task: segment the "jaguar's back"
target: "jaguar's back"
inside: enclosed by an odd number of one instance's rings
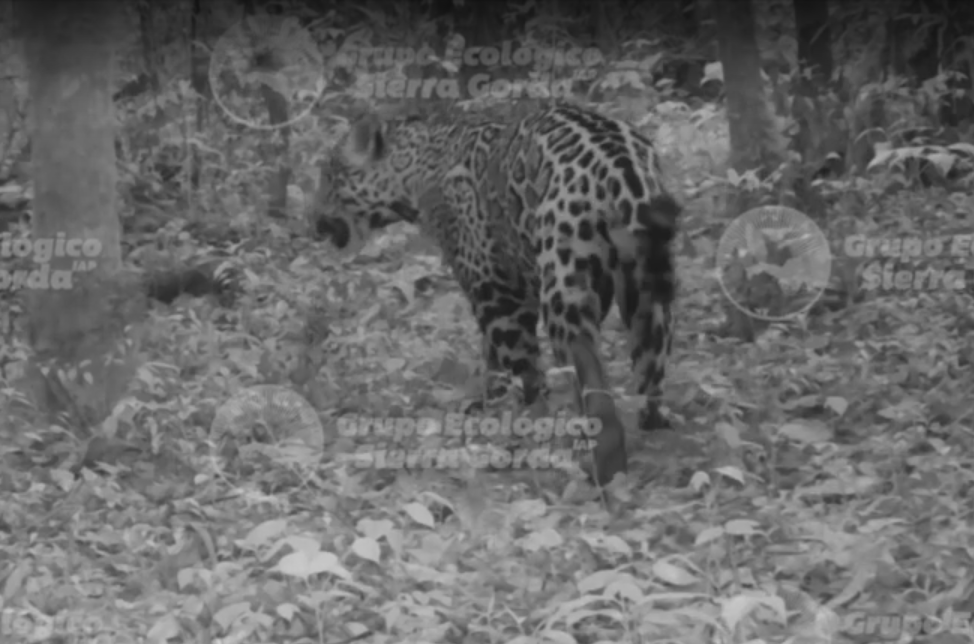
[[[522,378],[528,403],[546,391],[545,380],[538,362],[537,322],[543,315],[558,364],[573,362],[580,382],[576,391],[580,408],[603,426],[596,447],[596,477],[602,482],[625,468],[624,432],[607,386],[598,352],[599,327],[614,299],[631,334],[632,358],[640,392],[649,396],[640,423],[648,429],[667,425],[655,401],[670,348],[675,279],[671,247],[680,208],[664,187],[658,158],[649,140],[628,124],[576,106],[562,104],[541,110],[512,124],[484,123],[437,127],[414,121],[388,126],[371,116],[356,124],[336,155],[323,167],[315,213],[317,232],[329,234],[339,246],[347,246],[351,238],[400,220],[414,222],[436,239],[469,299],[485,339],[485,359],[491,369],[506,368]]]

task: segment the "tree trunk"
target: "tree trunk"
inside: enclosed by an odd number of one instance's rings
[[[194,99],[196,107],[195,120],[195,132],[204,132],[208,126],[209,108],[212,99],[208,76],[210,58],[207,49],[199,45],[200,42],[207,42],[206,31],[203,27],[207,18],[202,0],[193,0],[190,15],[190,35],[189,42],[190,80],[195,94]],[[188,186],[194,191],[199,189],[202,172],[202,160],[198,146],[193,145],[184,150],[184,161],[190,165]],[[196,201],[192,198],[189,202],[191,207]]]
[[[158,54],[156,20],[156,15],[151,0],[140,0],[138,4],[139,28],[142,45],[143,71],[147,79],[147,84],[150,89],[157,94],[160,90],[158,70]]]
[[[455,9],[454,18],[455,27],[464,38],[465,51],[470,51],[474,48],[495,46],[499,44],[504,38],[500,7],[482,2],[476,2]],[[470,97],[466,95],[472,78],[478,74],[490,74],[495,79],[498,75],[498,69],[489,69],[479,64],[471,65],[464,64],[460,71],[460,82],[461,92],[466,99]]]
[[[270,85],[263,83],[260,87],[260,93],[268,113],[269,123],[279,127],[267,133],[266,138],[260,146],[263,158],[276,159],[276,167],[269,173],[265,191],[268,217],[284,220],[287,216],[287,190],[291,175],[291,169],[288,164],[290,137],[290,126],[285,125],[290,119],[289,107],[286,98]],[[279,59],[276,51],[271,50],[256,54],[251,64],[252,69],[268,73],[280,73],[283,63]],[[254,0],[244,0],[245,15],[249,18],[256,14],[256,6]],[[261,20],[272,21],[281,13],[275,9],[269,11]],[[260,36],[251,33],[250,42],[258,42]]]
[[[761,76],[761,62],[756,40],[756,32],[751,0],[716,0],[714,7],[723,72],[731,143],[731,166],[740,173],[757,168],[763,177],[774,170],[784,156],[785,144],[782,136],[776,129],[772,112]]]
[[[623,10],[620,2],[608,0],[604,1],[593,6],[588,7],[584,10],[593,12],[595,40],[601,52],[610,60],[614,60],[618,57],[619,41],[619,31],[622,21]]]
[[[680,13],[683,35],[689,40],[694,40],[698,38],[700,34],[700,28],[698,16],[699,9],[698,6],[698,0],[680,0]]]
[[[52,413],[65,413],[78,425],[88,429],[107,415],[124,392],[132,374],[117,363],[105,365],[105,357],[114,357],[123,329],[139,299],[119,291],[120,227],[116,212],[115,119],[112,101],[113,43],[119,42],[119,3],[108,0],[32,2],[24,0],[21,5],[30,85],[29,119],[32,131],[32,171],[35,189],[32,244],[25,287],[29,294],[30,340],[35,351],[34,394],[40,408]]]
[[[760,54],[757,46],[754,16],[750,0],[716,0],[714,6],[723,75],[731,143],[731,165],[738,174],[756,170],[759,177],[766,177],[779,166],[784,157],[786,146],[785,138],[777,129],[772,108],[767,96],[761,74]],[[764,323],[745,313],[725,297],[724,308],[727,319],[724,331],[747,341],[751,341]],[[731,201],[730,216],[737,216],[762,204],[764,195],[759,191],[739,190]]]
[[[804,163],[803,172],[796,180],[795,191],[798,204],[803,211],[814,216],[824,214],[825,205],[812,184],[816,176],[828,163],[828,155],[846,151],[849,131],[840,127],[830,113],[832,106],[830,101],[822,99],[828,92],[833,66],[831,34],[829,27],[829,5],[827,0],[793,0],[798,44],[798,61],[800,76],[792,82],[794,98],[790,112],[800,128],[792,147],[799,152]]]
[[[261,86],[261,93],[269,115],[270,124],[281,126],[267,134],[269,141],[262,148],[268,153],[265,158],[276,159],[276,166],[267,178],[266,199],[268,216],[277,219],[287,219],[287,190],[292,173],[288,160],[290,156],[290,125],[283,125],[289,121],[289,109],[286,99],[272,87],[266,84]]]
[[[831,80],[833,65],[831,32],[829,28],[829,5],[827,0],[794,0],[793,4],[796,22],[799,65],[802,72],[802,93],[807,96],[812,96]]]

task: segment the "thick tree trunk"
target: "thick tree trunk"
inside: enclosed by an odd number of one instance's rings
[[[833,65],[831,31],[829,27],[829,5],[827,0],[794,0],[793,4],[797,28],[799,65],[802,72],[802,84],[803,94],[810,96],[823,89],[830,80],[833,72]]]
[[[136,300],[120,292],[117,283],[120,264],[120,226],[116,212],[115,119],[112,100],[113,46],[119,39],[117,3],[112,0],[23,2],[20,6],[30,81],[29,120],[32,132],[32,160],[35,195],[31,254],[25,258],[29,275],[25,286],[30,298],[30,338],[41,369],[35,369],[37,400],[47,411],[65,413],[79,425],[90,426],[106,417],[131,378],[103,364],[119,345],[126,306]],[[43,367],[58,367],[42,376]]]
[[[761,64],[751,0],[716,0],[714,5],[724,82],[731,147],[731,165],[738,174],[756,170],[761,178],[766,177],[779,166],[784,157],[786,142],[782,133],[777,131],[774,115],[761,75]],[[763,322],[745,313],[725,299],[726,331],[734,336],[751,341]],[[760,205],[763,195],[756,191],[740,190],[733,197],[729,215],[737,216]]]
[[[738,173],[756,169],[765,175],[776,168],[784,154],[785,144],[783,137],[776,129],[772,111],[761,76],[761,61],[756,39],[755,23],[751,0],[716,0],[714,6],[724,79],[732,151],[731,164]]]

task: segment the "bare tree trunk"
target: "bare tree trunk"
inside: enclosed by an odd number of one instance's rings
[[[680,4],[681,20],[683,28],[683,35],[688,39],[692,40],[699,37],[700,32],[698,0],[680,0]]]
[[[811,96],[831,79],[833,67],[831,31],[829,27],[829,4],[827,0],[794,0],[793,5],[796,20],[799,64],[803,74],[802,86],[804,95]]]
[[[847,147],[848,131],[839,127],[829,112],[832,107],[830,102],[822,99],[828,94],[833,67],[831,32],[829,28],[829,0],[793,0],[798,44],[798,60],[800,75],[792,84],[793,94],[791,113],[800,128],[792,147],[799,152],[803,161],[802,171],[795,181],[794,190],[799,205],[806,214],[816,216],[825,215],[826,205],[812,184],[817,173],[825,167],[837,170],[843,165],[837,159],[829,160],[829,155],[843,151]]]
[[[477,2],[454,9],[454,23],[457,30],[465,38],[465,49],[469,51],[473,48],[495,46],[505,39],[499,6],[481,2]],[[465,93],[470,84],[472,77],[478,74],[489,73],[494,78],[499,77],[499,69],[490,70],[480,65],[464,65],[460,71],[460,81],[461,93]]]
[[[35,187],[32,250],[26,287],[30,297],[30,340],[37,357],[36,367],[58,367],[46,375],[35,368],[35,392],[38,403],[49,412],[63,412],[87,430],[106,416],[123,393],[131,375],[104,363],[118,348],[124,322],[131,317],[121,307],[138,300],[118,290],[120,259],[120,225],[116,213],[115,119],[112,101],[113,46],[119,39],[118,3],[108,0],[34,2],[23,0],[21,6],[30,84],[33,178]]]
[[[260,92],[267,111],[270,124],[278,127],[267,134],[267,140],[261,146],[264,158],[276,160],[276,167],[269,173],[266,188],[267,215],[272,218],[281,219],[287,218],[287,190],[291,175],[291,169],[288,162],[289,154],[291,129],[288,123],[290,116],[288,102],[275,88],[265,83],[261,85]],[[279,73],[283,65],[277,58],[275,51],[261,52],[252,63],[253,68],[264,72]],[[244,4],[246,16],[253,16],[256,10],[253,0],[245,0]],[[264,20],[273,20],[272,14]]]
[[[140,0],[138,4],[139,26],[142,49],[144,72],[148,79],[147,83],[152,91],[158,94],[160,90],[158,71],[158,54],[156,22],[156,15],[151,0]]]
[[[756,32],[751,0],[716,0],[714,6],[723,71],[732,151],[730,164],[739,172],[757,169],[764,175],[775,169],[784,155],[785,143],[781,134],[776,131],[773,114],[761,76],[761,61],[756,39]]]
[[[731,143],[731,166],[740,174],[756,169],[760,177],[766,177],[779,166],[784,157],[786,145],[783,135],[777,131],[772,107],[761,76],[761,64],[751,0],[716,0],[714,6],[723,75]],[[760,325],[756,319],[725,300],[725,312],[727,316],[727,331],[732,335],[752,342]],[[741,189],[733,198],[730,215],[737,216],[761,204],[762,194]]]
[[[196,107],[194,128],[196,132],[204,132],[207,126],[211,96],[208,77],[208,67],[209,59],[206,48],[202,46],[203,35],[201,25],[206,19],[202,0],[192,0],[190,15],[190,35],[189,42],[190,80],[193,88]],[[199,189],[202,172],[202,160],[198,146],[188,146],[184,151],[184,162],[189,164],[189,180],[185,183],[195,191]],[[190,200],[190,204],[194,204],[195,200]]]
[[[604,1],[590,8],[594,13],[595,35],[595,40],[600,50],[608,59],[615,60],[619,52],[618,32],[622,22],[623,13],[621,3],[616,1]]]

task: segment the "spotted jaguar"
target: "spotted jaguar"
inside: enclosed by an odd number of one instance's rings
[[[600,329],[614,301],[630,334],[630,355],[639,393],[647,397],[638,422],[646,431],[670,426],[658,407],[665,362],[671,350],[676,276],[671,248],[682,207],[663,184],[659,158],[650,140],[628,124],[572,104],[555,104],[511,123],[479,122],[436,126],[418,119],[386,120],[370,114],[359,119],[322,164],[319,183],[309,214],[316,236],[344,249],[360,246],[371,232],[401,221],[415,224],[437,243],[470,303],[483,336],[483,354],[488,369],[507,371],[522,380],[526,405],[549,392],[540,363],[538,323],[543,318],[557,364],[575,367],[575,399],[580,411],[602,423],[595,441],[592,476],[601,485],[627,469],[625,432],[608,385],[599,350]]]

